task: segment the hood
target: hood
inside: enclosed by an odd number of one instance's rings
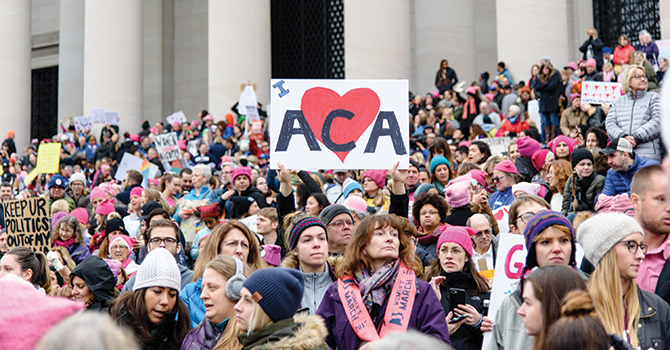
[[[83,279],[96,300],[103,302],[110,300],[114,297],[114,291],[115,283],[113,274],[107,263],[101,258],[97,256],[91,256],[83,261],[72,271],[71,276],[77,276]]]

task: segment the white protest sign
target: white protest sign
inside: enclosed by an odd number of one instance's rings
[[[126,152],[123,156],[121,162],[120,162],[115,175],[115,180],[123,181],[125,177],[128,170],[136,170],[141,172],[141,168],[143,164],[143,159]],[[158,166],[152,163],[149,163],[149,178],[155,178],[155,177],[159,170]]]
[[[105,110],[104,114],[106,123],[110,124],[111,125],[119,125],[120,121],[119,111],[111,111]]]
[[[248,120],[261,120],[258,114],[257,105],[257,97],[252,85],[248,84],[242,92],[239,99],[238,110],[240,114],[245,114]]]
[[[408,80],[286,80],[272,79],[271,84],[271,120],[270,124],[271,156],[271,168],[278,168],[277,163],[282,162],[288,169],[330,169],[334,168],[363,169],[389,169],[399,160],[401,169],[406,169],[409,164],[408,152],[409,148],[409,122],[407,108]]]
[[[525,249],[525,240],[523,235],[509,234],[500,234],[495,269],[496,273],[494,278],[491,292],[490,305],[488,315],[494,321],[496,314],[502,303],[502,301],[516,289],[525,263],[527,253]],[[484,339],[482,349],[488,349],[488,344],[491,340],[491,332],[484,333]]]
[[[192,140],[187,143],[187,150],[191,155],[196,156],[197,156],[198,152],[198,147],[199,141],[197,140]]]
[[[179,111],[174,113],[166,118],[167,122],[171,125],[177,122],[180,124],[187,122],[186,116],[185,115],[183,111]]]
[[[616,98],[621,96],[621,84],[619,83],[584,81],[582,84],[582,90],[581,99],[582,103],[597,104],[604,102],[611,104]]]
[[[504,137],[490,138],[484,138],[476,140],[486,143],[489,147],[492,155],[508,156],[508,146],[511,142],[512,138],[508,136]]]
[[[493,211],[494,216],[498,224],[499,232],[500,233],[509,233],[509,210],[510,206],[502,206],[504,207],[500,207]]]
[[[242,223],[251,231],[254,233],[257,233],[257,224],[256,226],[258,216],[257,214],[238,220]],[[261,238],[263,237],[259,237],[259,239]]]
[[[92,108],[91,111],[91,117],[94,123],[100,124],[104,124],[106,123],[105,114],[105,108]]]
[[[89,116],[82,116],[78,117],[73,118],[75,126],[76,131],[78,132],[83,131],[87,131],[91,130],[92,126],[92,118]]]
[[[527,107],[529,118],[535,122],[538,129],[541,128],[541,118],[539,110],[539,102],[536,100],[532,100],[528,102],[528,107]]]
[[[156,149],[159,154],[161,160],[166,161],[172,161],[181,158],[177,141],[177,136],[175,132],[171,132],[169,133],[155,136],[154,140],[155,140]]]
[[[659,51],[659,58],[663,57],[668,58],[670,58],[670,40],[657,40],[655,42],[658,47]]]

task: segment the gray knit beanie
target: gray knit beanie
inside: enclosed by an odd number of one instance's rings
[[[149,252],[137,271],[135,283],[133,287],[133,292],[144,288],[157,287],[165,287],[181,291],[181,274],[175,258],[167,249],[162,248],[158,248]]]
[[[644,231],[636,220],[627,215],[620,213],[600,213],[586,220],[579,226],[577,234],[577,241],[584,249],[587,260],[596,266],[607,252],[611,250],[613,246],[627,236],[633,233],[641,233],[644,237]]]

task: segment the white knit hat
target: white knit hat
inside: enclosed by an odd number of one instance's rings
[[[627,236],[633,233],[641,233],[644,237],[644,231],[636,220],[627,215],[620,213],[600,213],[584,221],[579,227],[577,233],[577,240],[585,250],[585,257],[596,267],[600,261],[607,252],[609,252],[614,245]]]
[[[167,249],[161,248],[157,248],[148,253],[146,257],[140,266],[136,276],[135,283],[133,287],[133,292],[144,288],[155,287],[165,287],[181,291],[181,276],[179,268],[174,257]]]

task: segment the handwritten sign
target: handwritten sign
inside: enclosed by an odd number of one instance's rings
[[[167,117],[166,118],[167,122],[172,125],[176,122],[180,124],[186,123],[187,119],[183,111],[178,111]]]
[[[2,203],[5,217],[5,222],[8,235],[7,242],[9,248],[17,247],[21,246],[29,248],[36,252],[48,253],[51,246],[51,226],[49,214],[49,208],[47,199],[43,197],[32,197],[32,198],[17,200],[7,200]]]
[[[75,130],[78,132],[85,131],[90,131],[92,127],[92,118],[89,116],[81,116],[79,117],[75,117],[73,118],[75,126]]]
[[[604,102],[611,104],[617,98],[621,96],[621,84],[619,83],[584,81],[582,84],[582,89],[581,100],[583,103],[596,104],[600,104]]]
[[[105,121],[110,125],[119,125],[120,121],[120,116],[118,111],[107,111],[106,109],[105,114]]]
[[[493,211],[494,216],[498,224],[499,229],[499,233],[508,233],[510,232],[509,227],[509,210],[510,206],[502,206],[504,207],[500,207]]]
[[[143,159],[126,152],[123,156],[115,175],[115,179],[122,181],[125,177],[128,170],[136,170],[141,172],[142,167],[144,162]],[[155,178],[155,177],[159,170],[158,166],[152,163],[148,163],[148,178]],[[147,178],[145,175],[144,182],[146,182]]]
[[[396,161],[400,161],[400,168],[408,168],[409,132],[409,123],[406,102],[408,91],[408,80],[281,80],[275,79],[270,83],[273,87],[271,94],[271,167],[278,168],[277,163],[282,162],[287,168],[300,169],[329,169],[336,168],[365,169],[389,169]]]
[[[487,138],[479,139],[477,140],[485,143],[489,146],[492,155],[508,156],[508,146],[511,142],[512,138],[510,137],[499,137],[495,138]]]
[[[161,159],[162,160],[170,162],[177,159],[181,159],[176,132],[172,132],[167,134],[158,135],[154,138],[157,151]]]
[[[38,174],[53,173],[58,173],[60,161],[61,143],[48,143],[46,144],[41,144],[38,149],[38,153],[37,157],[36,166],[28,175],[26,179],[27,184],[31,183]]]
[[[104,124],[106,123],[105,114],[105,108],[92,108],[91,111],[91,117],[94,123],[100,124]]]

